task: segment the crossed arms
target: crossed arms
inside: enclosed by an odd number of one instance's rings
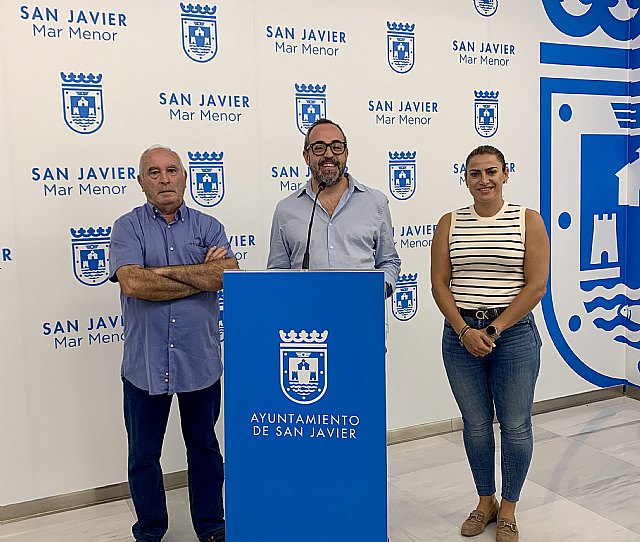
[[[238,263],[235,257],[225,258],[226,248],[211,247],[208,252],[203,263],[199,264],[169,266],[153,268],[144,268],[138,265],[125,265],[116,270],[116,276],[121,287],[122,293],[126,296],[151,301],[164,301],[187,297],[203,291],[211,292],[221,290],[223,282],[223,270],[228,269],[238,269]]]

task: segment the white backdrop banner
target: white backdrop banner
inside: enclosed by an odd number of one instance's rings
[[[440,215],[471,201],[464,185],[464,160],[470,149],[485,143],[499,147],[507,158],[510,175],[506,199],[540,210],[551,235],[552,260],[548,294],[537,314],[543,338],[543,363],[536,398],[541,400],[627,382],[640,385],[639,206],[636,81],[629,82],[636,60],[631,10],[625,0],[612,9],[560,0],[521,2],[482,0],[367,2],[327,2],[242,0],[194,3],[165,0],[55,0],[44,3],[6,0],[0,4],[0,104],[2,187],[8,203],[0,219],[0,284],[4,306],[0,318],[3,430],[0,452],[0,506],[125,481],[126,447],[121,410],[120,366],[123,333],[117,286],[107,282],[110,228],[116,218],[145,200],[136,180],[138,155],[153,143],[168,145],[180,152],[189,175],[187,203],[222,220],[243,269],[264,269],[271,216],[276,202],[302,186],[309,175],[302,154],[304,132],[315,119],[326,116],[341,124],[349,140],[349,171],[362,182],[383,191],[390,201],[403,272],[389,307],[388,428],[396,429],[459,416],[443,371],[440,353],[442,318],[432,300],[428,278],[431,240]],[[179,426],[172,418],[163,460],[167,473],[185,468]]]

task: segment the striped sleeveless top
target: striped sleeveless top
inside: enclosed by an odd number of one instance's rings
[[[449,244],[452,272],[450,289],[458,307],[468,309],[503,307],[509,305],[524,286],[525,222],[526,207],[510,204],[505,201],[500,211],[492,217],[482,217],[477,215],[472,205],[452,212],[449,236]]]

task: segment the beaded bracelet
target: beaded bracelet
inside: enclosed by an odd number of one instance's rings
[[[461,346],[464,346],[463,342],[463,338],[466,333],[472,328],[471,327],[470,325],[465,325],[460,332],[458,337]]]

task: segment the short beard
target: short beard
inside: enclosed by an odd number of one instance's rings
[[[345,170],[345,166],[341,166],[338,162],[331,161],[331,163],[337,166],[337,170],[335,174],[332,175],[328,174],[323,174],[320,170],[320,162],[317,166],[311,167],[312,178],[318,183],[322,182],[326,183],[326,187],[330,187],[336,185],[344,175]],[[325,163],[326,161],[322,162]]]

